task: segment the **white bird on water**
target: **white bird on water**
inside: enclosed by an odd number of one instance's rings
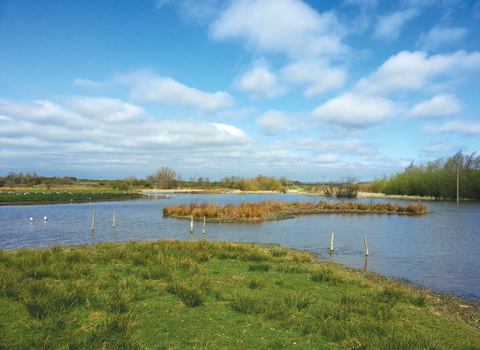
[[[47,216],[44,216],[44,221],[47,221],[48,220]]]
[[[30,221],[33,221],[33,217],[30,217]]]

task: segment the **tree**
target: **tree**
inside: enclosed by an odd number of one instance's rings
[[[166,189],[175,187],[176,183],[176,175],[177,177],[176,171],[168,167],[163,167],[161,168],[156,170],[150,181],[154,182],[159,188]]]

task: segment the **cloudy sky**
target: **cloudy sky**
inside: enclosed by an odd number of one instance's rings
[[[276,0],[66,0],[0,0],[0,176],[13,172],[36,172],[41,175],[104,179],[121,179],[132,174],[141,179],[163,166],[171,167],[185,179],[203,176],[215,181],[227,176],[283,176],[302,181],[328,181],[354,175],[364,181],[401,171],[412,161],[419,163],[451,156],[461,149],[466,154],[480,150],[480,0],[358,0],[326,1]]]

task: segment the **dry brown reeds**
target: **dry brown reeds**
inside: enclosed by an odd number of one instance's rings
[[[385,203],[361,203],[357,202],[337,203],[333,203],[324,201],[317,203],[303,202],[264,201],[257,203],[244,202],[238,205],[231,203],[222,207],[215,203],[203,203],[193,202],[188,205],[184,204],[175,206],[168,206],[163,208],[163,214],[168,217],[189,218],[192,216],[197,220],[203,220],[204,216],[209,221],[224,222],[266,220],[277,220],[290,218],[295,215],[331,213],[376,213],[399,214],[406,214],[411,215],[424,214],[428,212],[428,207],[424,205],[411,203],[406,206],[401,206],[397,204]]]

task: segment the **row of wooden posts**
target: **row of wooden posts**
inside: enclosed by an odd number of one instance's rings
[[[330,253],[333,254],[334,248],[334,233],[331,233],[331,238]],[[369,256],[369,254],[367,242],[367,238],[365,236],[364,238],[364,242],[366,254],[366,256]],[[94,230],[96,212],[96,209],[94,209],[94,212],[92,224],[92,233]],[[193,234],[193,214],[191,217],[191,232],[189,233]],[[205,234],[205,229],[206,217],[204,217],[203,222],[203,234]],[[116,211],[115,213],[114,211],[113,222],[113,228],[115,228]]]
[[[96,209],[94,209],[94,211],[92,223],[92,233],[94,230],[95,221],[96,213]],[[113,228],[115,228],[116,212],[117,211],[114,211],[113,220]]]
[[[334,246],[334,233],[331,233],[331,238],[330,253],[333,254]],[[364,242],[365,246],[366,256],[369,256],[368,246],[367,244],[367,240],[365,236],[364,238]]]

